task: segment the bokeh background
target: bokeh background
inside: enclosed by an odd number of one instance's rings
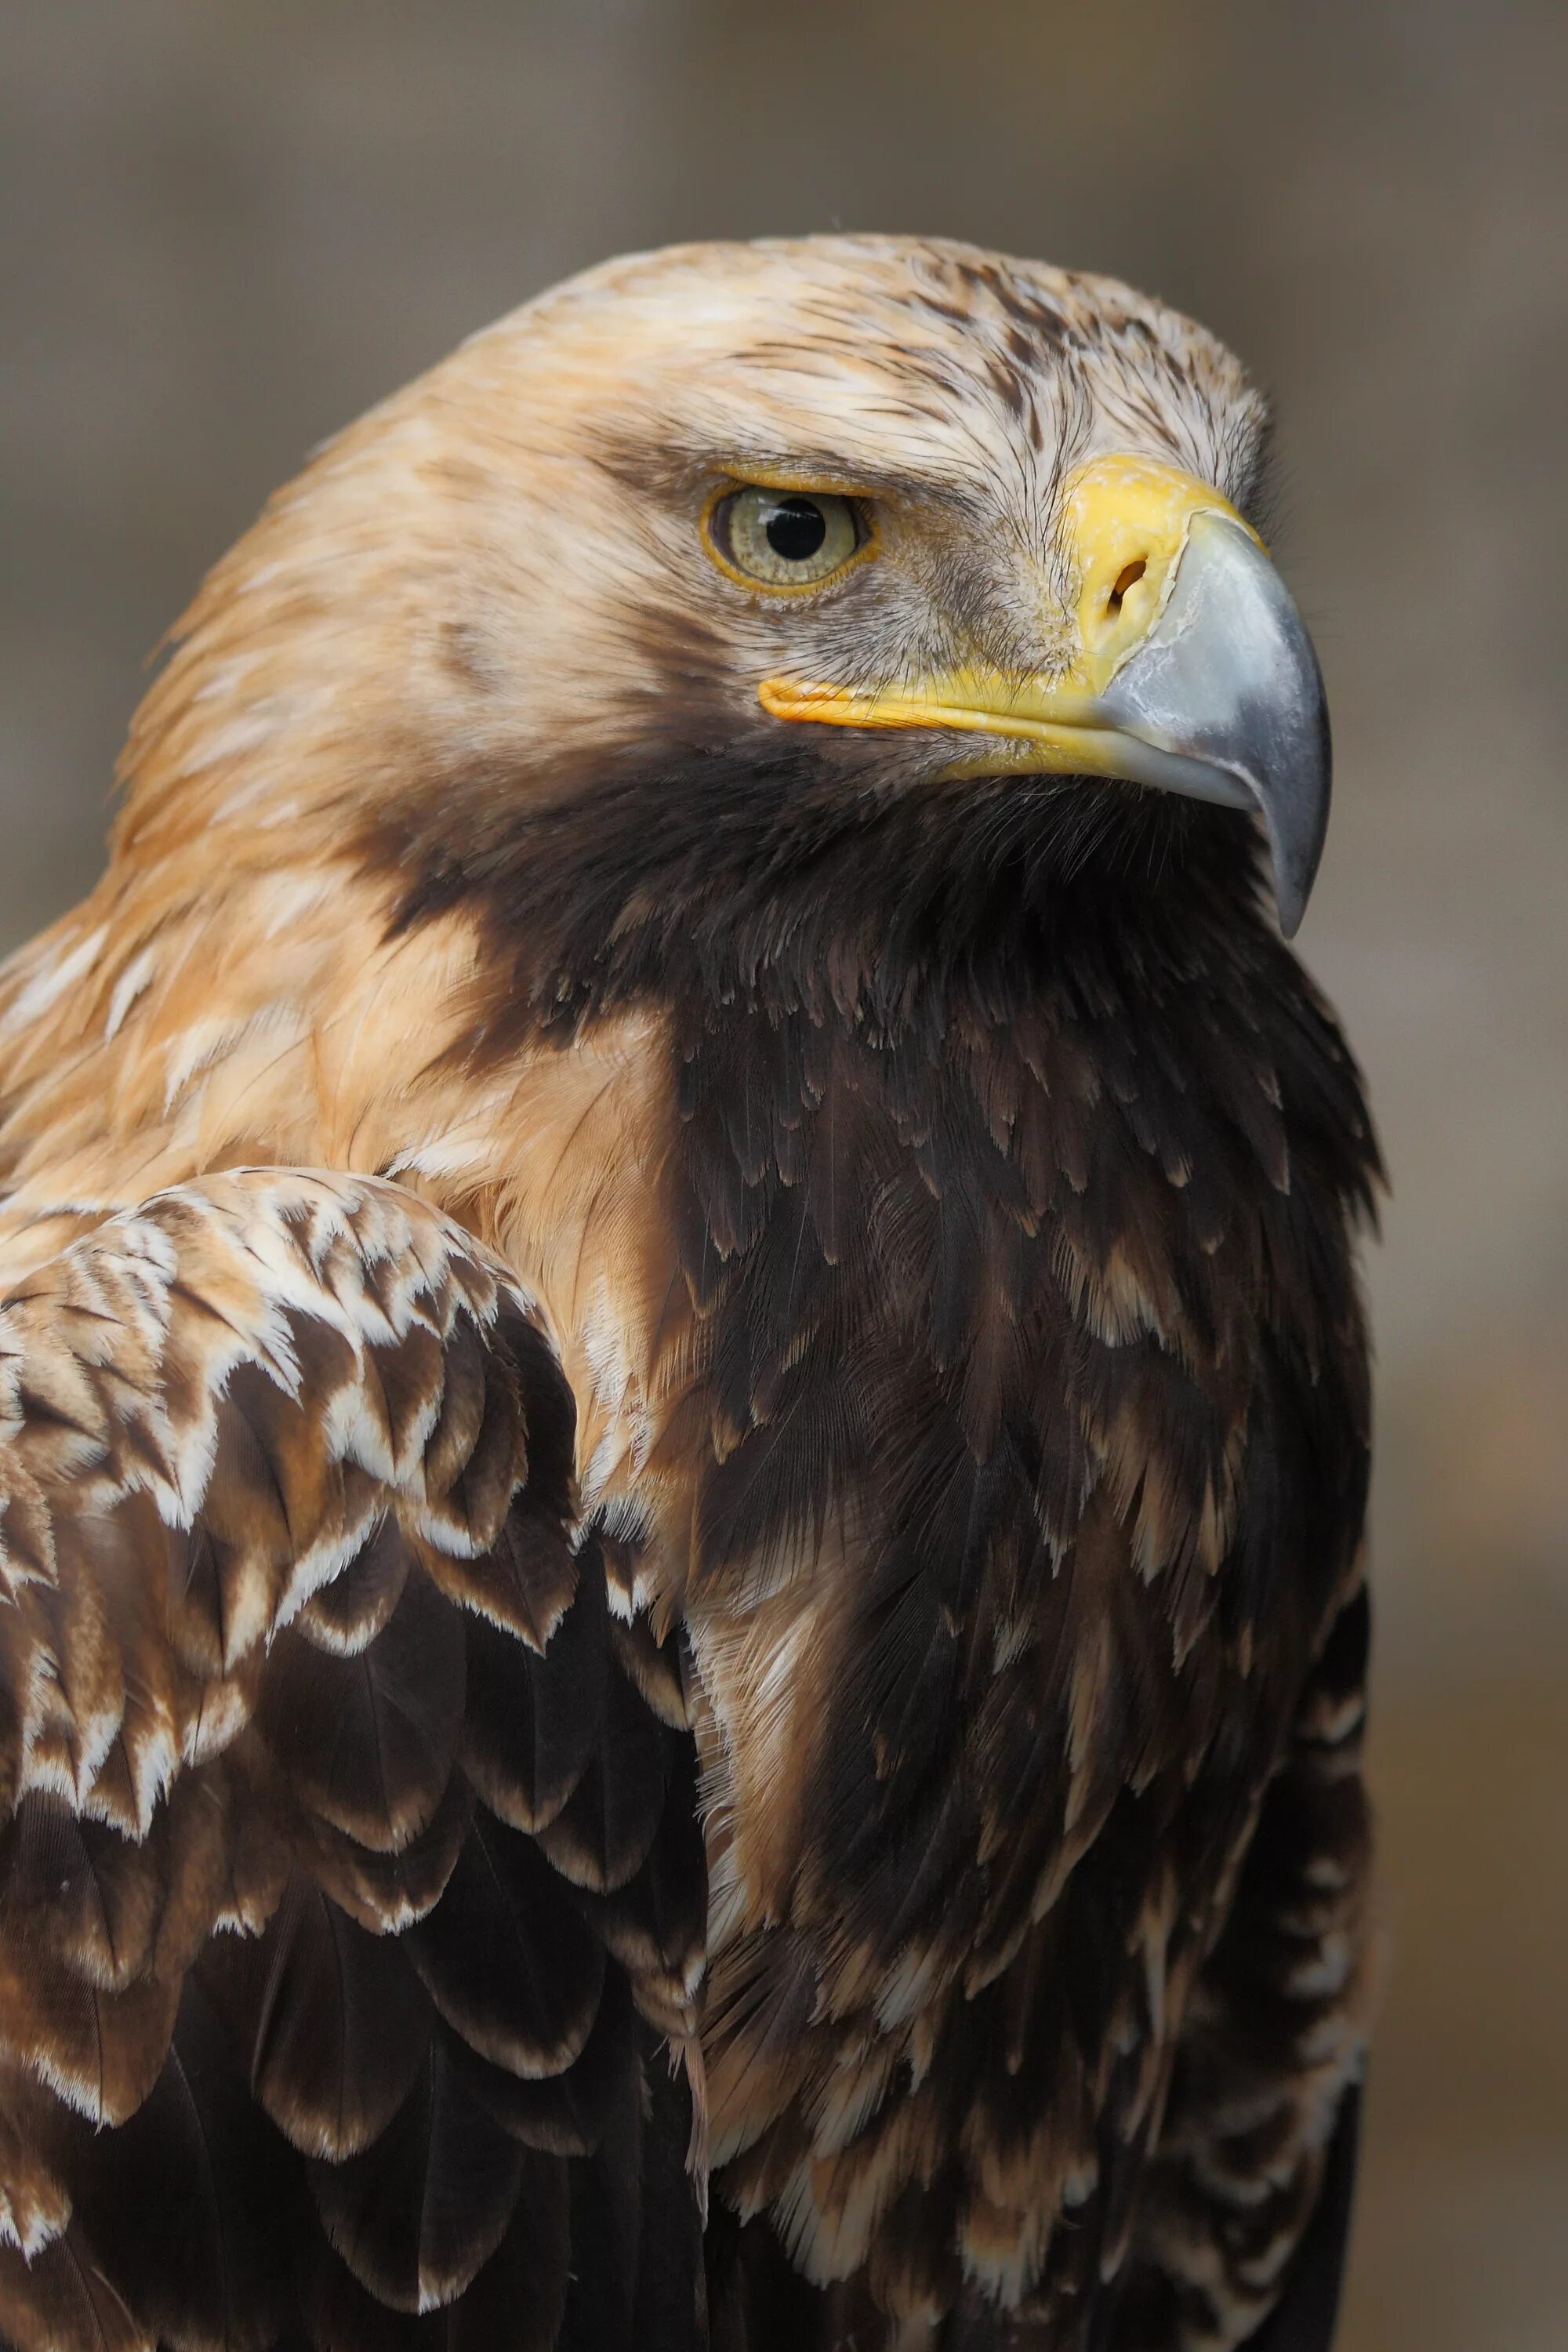
[[[1301,948],[1340,1005],[1370,1073],[1394,1179],[1384,1244],[1368,1266],[1382,1363],[1375,1537],[1381,1626],[1373,1757],[1384,1828],[1390,1961],[1343,2352],[1566,2352],[1568,2318],[1568,8],[1562,0],[5,0],[0,30],[0,949],[68,905],[97,872],[111,765],[149,653],[202,572],[310,446],[476,327],[563,274],[615,250],[693,236],[863,227],[941,232],[1124,276],[1200,316],[1237,347],[1278,398],[1289,493],[1281,554],[1318,635],[1341,746],[1336,818]]]

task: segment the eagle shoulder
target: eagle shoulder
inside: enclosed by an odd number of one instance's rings
[[[572,1398],[538,1309],[507,1268],[458,1227],[391,1183],[292,1170],[252,1170],[178,1187],[101,1225],[26,1279],[0,1310],[0,2331],[24,2347],[268,2341],[285,2325],[380,2342],[395,2314],[462,2307],[478,2330],[526,2315],[529,2343],[551,2344],[575,2298],[623,2315],[698,2294],[700,2190],[692,2007],[703,1946],[704,1873],[679,1669],[632,1602],[625,1562],[577,1518]],[[637,2225],[646,2200],[665,2218],[656,2240]]]

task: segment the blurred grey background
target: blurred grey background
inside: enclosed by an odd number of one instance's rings
[[[78,896],[97,872],[111,764],[150,652],[203,572],[311,445],[490,317],[605,253],[681,237],[853,227],[942,232],[1126,277],[1198,315],[1237,347],[1279,400],[1289,497],[1281,554],[1319,636],[1341,746],[1336,816],[1302,948],[1341,1006],[1370,1072],[1394,1182],[1383,1246],[1369,1266],[1382,1365],[1376,1554],[1382,1622],[1375,1738],[1391,1954],[1344,2352],[1564,2352],[1568,2333],[1568,839],[1562,649],[1568,626],[1568,5],[1537,0],[5,0],[0,11],[0,948],[11,947]]]

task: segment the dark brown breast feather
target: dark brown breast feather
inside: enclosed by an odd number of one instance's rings
[[[705,1695],[743,1724],[717,1761],[715,1910],[704,2030],[721,2223],[711,2243],[714,2323],[727,2352],[933,2342],[952,2352],[1191,2352],[1239,2346],[1287,2285],[1359,2056],[1367,1990],[1365,1811],[1353,1735],[1366,1622],[1357,1565],[1367,1463],[1365,1351],[1350,1244],[1375,1167],[1353,1068],[1328,1019],[1260,925],[1068,929],[1066,919],[952,979],[885,953],[864,966],[786,961],[678,997],[680,1125],[671,1212],[706,1337],[710,1433],[697,1481],[688,1622]],[[799,1628],[792,1723],[745,1647],[751,1628]],[[779,1759],[765,1790],[747,1779],[759,1741]]]

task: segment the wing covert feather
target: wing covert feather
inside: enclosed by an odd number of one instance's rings
[[[624,2315],[683,2295],[697,2344],[701,2192],[686,2067],[702,1950],[705,1875],[680,1666],[644,1620],[611,1620],[600,1539],[576,1521],[573,1399],[531,1300],[470,1236],[391,1184],[335,1175],[252,1170],[179,1188],[95,1229],[0,1305],[0,2335],[32,2352],[330,2347],[553,2346],[584,2293]]]

